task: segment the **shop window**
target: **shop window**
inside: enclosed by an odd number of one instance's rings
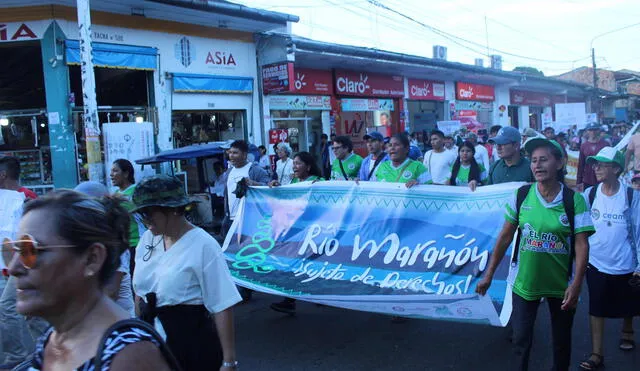
[[[246,126],[246,111],[242,110],[236,111],[173,111],[172,116],[172,121],[174,145],[177,148],[199,143],[204,143],[216,141],[238,140],[246,138],[245,134]]]
[[[150,101],[149,90],[149,79],[153,72],[146,71],[104,68],[95,68],[96,93],[97,102],[99,106],[148,106]],[[74,97],[76,106],[83,106],[82,83],[81,72],[79,66],[71,65],[69,68],[71,91]]]
[[[12,43],[0,44],[0,54],[3,56],[0,61],[0,111],[29,109],[46,107],[46,101],[44,83],[44,77],[41,50],[39,43],[32,43]]]

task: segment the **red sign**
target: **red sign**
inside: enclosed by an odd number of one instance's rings
[[[269,132],[269,144],[276,144],[282,142],[288,142],[288,129],[270,129]]]
[[[403,77],[399,76],[381,75],[363,72],[343,71],[335,71],[335,84],[336,94],[347,96],[387,97],[404,97],[404,86]]]
[[[34,32],[25,24],[20,24],[17,28],[13,29],[8,29],[11,25],[4,24],[0,24],[0,41],[13,41],[27,39],[36,39],[38,38]]]
[[[487,102],[495,100],[495,94],[494,87],[485,85],[474,84],[461,82],[456,82],[456,99],[460,100],[473,101],[487,101]]]
[[[266,94],[280,92],[289,92],[294,90],[291,83],[293,79],[293,62],[283,62],[262,67],[263,93]]]
[[[547,94],[535,92],[522,91],[516,90],[510,90],[510,101],[512,105],[518,105],[541,106],[551,106],[554,102],[552,96]]]
[[[295,71],[293,87],[293,92],[300,94],[314,94],[329,95],[333,94],[333,77],[331,71],[325,70],[320,70],[301,68],[295,68]]]
[[[409,99],[416,100],[430,100],[445,101],[445,85],[443,82],[426,80],[418,79],[408,79]]]

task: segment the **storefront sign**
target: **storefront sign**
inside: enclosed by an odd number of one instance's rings
[[[333,77],[331,71],[300,68],[295,68],[295,77],[293,87],[295,93],[304,94],[320,94],[329,95],[333,94]]]
[[[276,144],[282,142],[288,142],[288,129],[270,129],[269,132],[269,144]]]
[[[442,82],[418,79],[408,79],[409,99],[416,100],[432,100],[445,101],[445,84]]]
[[[31,40],[41,39],[48,26],[51,22],[49,21],[35,21],[33,22],[28,22],[24,23],[20,22],[12,23],[0,23],[0,42],[26,41]]]
[[[265,94],[281,92],[288,92],[293,90],[291,83],[293,76],[293,62],[285,62],[283,63],[274,64],[262,67],[263,92]]]
[[[399,76],[382,75],[367,73],[362,73],[350,71],[335,71],[335,77],[336,93],[340,95],[367,96],[390,97],[404,97],[404,87],[403,78]]]
[[[309,96],[287,95],[277,95],[269,97],[269,108],[273,110],[331,110],[331,98],[328,96]]]
[[[342,111],[394,111],[394,104],[392,99],[341,99],[341,107]]]
[[[456,82],[456,99],[460,100],[475,101],[495,101],[495,90],[493,86],[475,84],[460,82]]]
[[[545,107],[550,106],[554,103],[552,96],[547,94],[536,92],[523,91],[517,90],[510,90],[510,105],[542,106]]]

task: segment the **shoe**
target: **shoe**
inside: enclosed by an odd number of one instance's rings
[[[592,353],[589,358],[579,364],[579,368],[582,370],[586,370],[588,371],[593,370],[597,370],[603,367],[604,365],[604,357],[601,355],[596,353]]]
[[[634,332],[623,331],[623,339],[622,337],[619,344],[619,348],[624,351],[630,351],[634,349],[635,349],[635,342],[633,338]]]
[[[277,312],[284,313],[291,315],[295,315],[296,313],[296,303],[294,300],[288,299],[284,299],[283,301],[276,303],[271,304],[270,307],[273,310]]]

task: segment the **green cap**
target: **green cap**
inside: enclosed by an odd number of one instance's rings
[[[144,208],[153,206],[175,208],[185,206],[191,204],[192,202],[185,193],[182,182],[176,177],[164,175],[158,175],[146,178],[136,185],[132,198],[135,208],[130,212],[134,212]]]
[[[593,164],[594,162],[611,163],[617,164],[623,170],[625,161],[622,153],[618,151],[612,147],[608,146],[603,148],[599,151],[597,155],[593,156],[589,156],[587,159],[587,164]]]
[[[564,152],[562,147],[557,141],[539,137],[533,138],[528,140],[524,145],[525,151],[531,155],[536,148],[543,147],[550,147],[552,146],[556,148],[561,152],[564,158]]]

